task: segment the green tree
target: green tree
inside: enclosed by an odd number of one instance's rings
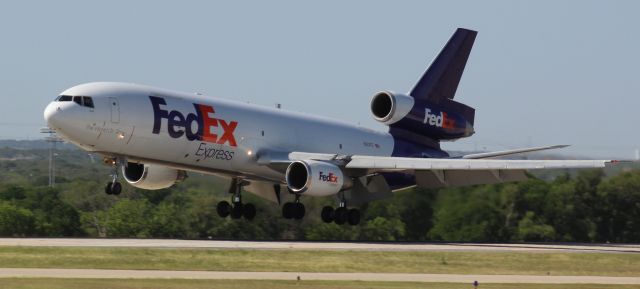
[[[72,206],[60,199],[58,190],[46,187],[36,187],[24,191],[25,197],[15,201],[18,206],[29,210],[34,216],[36,220],[36,230],[35,234],[42,236],[76,236],[83,235],[79,212]]]
[[[355,240],[358,236],[358,231],[356,227],[345,225],[337,225],[334,223],[322,223],[324,222],[311,225],[305,228],[305,235],[306,239],[311,240]]]
[[[597,224],[598,238],[600,241],[623,242],[636,242],[640,241],[640,172],[636,171],[618,175],[602,182],[598,187],[598,194],[601,203],[600,208],[600,213],[597,217]]]
[[[9,185],[1,191],[0,192],[0,199],[5,200],[21,200],[25,198],[26,196],[25,192],[25,188],[23,186],[12,184],[14,185]]]
[[[190,216],[188,210],[184,207],[179,206],[173,203],[163,202],[153,208],[151,212],[150,229],[150,235],[155,237],[170,238],[182,238],[189,237],[189,218]]]
[[[4,201],[0,201],[0,235],[10,237],[23,237],[32,235],[35,231],[35,218],[29,210],[15,206],[17,205]]]
[[[389,220],[383,217],[377,217],[372,220],[367,221],[362,227],[360,233],[359,238],[360,240],[375,241],[393,241],[401,239],[405,236],[405,226],[403,222],[399,219],[395,219]]]
[[[481,242],[492,241],[503,241],[508,240],[508,236],[504,226],[505,222],[504,214],[500,208],[499,199],[496,192],[490,190],[491,186],[474,187],[472,191],[467,193],[462,191],[464,189],[451,189],[441,191],[435,214],[436,224],[429,233],[430,237],[436,240]]]
[[[524,218],[519,221],[518,228],[518,241],[525,241],[529,242],[533,241],[537,242],[544,241],[550,241],[554,240],[555,236],[555,231],[553,227],[549,225],[545,224],[536,216],[534,212],[530,211],[526,213]]]
[[[107,211],[105,225],[107,237],[151,237],[151,228],[150,224],[151,218],[151,206],[147,200],[138,200],[122,199]]]

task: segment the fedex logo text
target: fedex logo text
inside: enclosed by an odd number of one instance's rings
[[[338,182],[338,178],[334,173],[330,172],[328,173],[330,174],[324,174],[321,170],[319,173],[319,180],[325,182],[333,183],[337,183]]]
[[[454,128],[455,126],[455,121],[449,117],[448,118],[447,113],[442,111],[438,114],[432,113],[431,109],[429,108],[425,108],[425,116],[423,122],[425,124],[442,128]]]
[[[228,143],[229,146],[236,147],[237,143],[234,134],[234,132],[238,124],[238,121],[228,121],[211,116],[215,113],[215,109],[211,106],[194,103],[195,113],[189,113],[185,116],[180,112],[175,110],[167,111],[160,107],[166,105],[164,98],[153,96],[149,96],[154,112],[154,118],[153,133],[159,135],[163,119],[167,119],[167,130],[170,137],[175,138],[181,138],[184,134],[189,141],[198,140],[211,143],[223,144]],[[193,124],[195,122],[197,127],[194,132]],[[211,131],[215,128],[215,133]]]

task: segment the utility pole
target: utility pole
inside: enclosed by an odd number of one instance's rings
[[[55,183],[55,158],[56,144],[63,141],[55,135],[55,130],[47,127],[40,129],[41,133],[49,134],[44,140],[50,143],[49,150],[49,184],[48,182],[49,187],[54,187]]]

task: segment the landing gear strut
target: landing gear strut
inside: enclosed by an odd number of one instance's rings
[[[113,169],[111,174],[112,178],[112,181],[107,183],[105,187],[105,193],[108,195],[118,195],[121,193],[122,189],[122,185],[117,181],[118,177],[118,172],[121,164],[119,162],[118,164],[118,159],[109,160],[113,167]]]
[[[233,219],[239,219],[244,216],[244,219],[251,220],[255,217],[256,213],[256,209],[254,205],[249,203],[245,204],[242,203],[242,198],[241,193],[242,187],[248,185],[249,183],[239,178],[234,178],[231,183],[229,191],[230,194],[233,194],[231,200],[231,204],[226,201],[222,201],[217,204],[216,210],[219,216],[223,218],[229,216]]]
[[[323,207],[321,214],[321,218],[325,223],[329,223],[334,222],[339,225],[347,223],[354,226],[359,224],[360,220],[360,213],[358,209],[354,208],[348,209],[346,205],[346,201],[343,195],[339,204],[339,207],[335,209],[331,206],[327,206]]]

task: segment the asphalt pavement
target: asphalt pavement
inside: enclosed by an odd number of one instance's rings
[[[239,249],[280,250],[284,249],[305,250],[342,250],[387,251],[477,251],[500,252],[576,252],[583,253],[587,252],[608,253],[640,253],[640,244],[631,245],[615,244],[495,244],[473,243],[397,243],[339,242],[322,242],[280,241],[275,242],[265,241],[236,241],[202,240],[150,239],[96,239],[74,238],[0,238],[0,246],[33,246],[56,247],[135,247],[158,248],[200,248],[223,249]]]

